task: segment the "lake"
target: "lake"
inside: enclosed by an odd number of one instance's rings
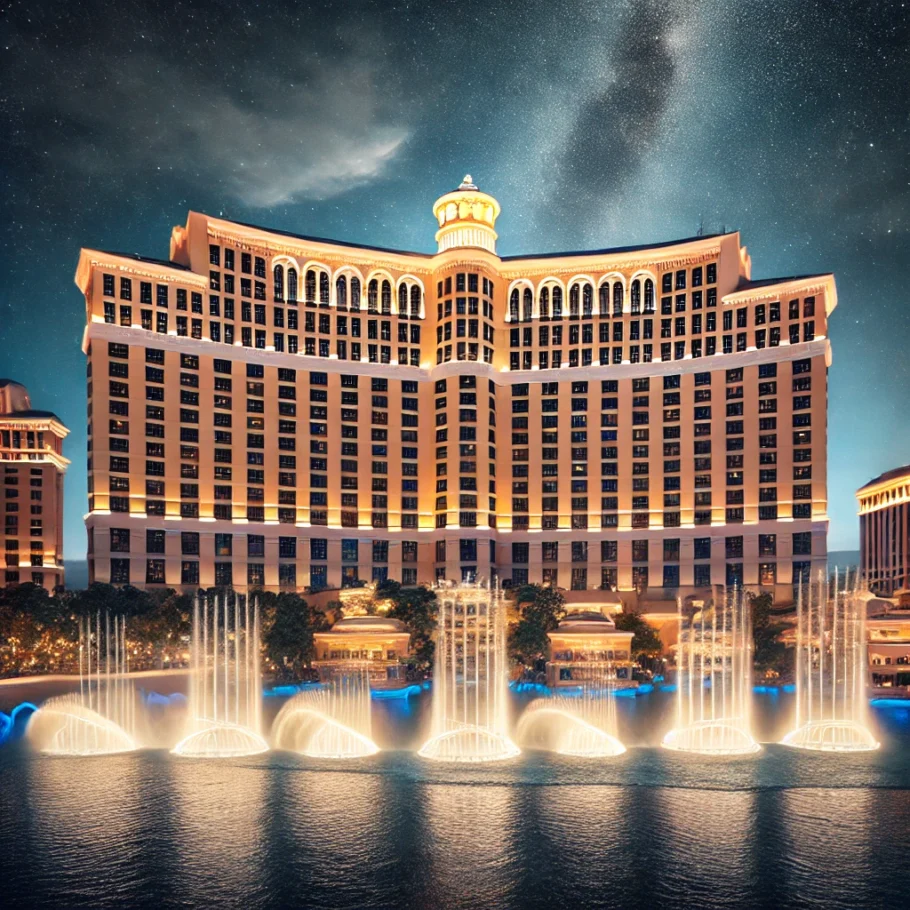
[[[174,758],[164,749],[84,759],[37,756],[22,740],[0,748],[0,884],[3,907],[292,907],[333,908],[757,907],[877,908],[906,905],[910,897],[910,704],[871,710],[879,752],[847,755],[802,752],[771,744],[756,755],[740,758],[708,758],[670,752],[657,746],[672,718],[673,695],[658,692],[618,701],[620,734],[630,749],[617,759],[591,761],[531,752],[498,765],[452,766],[423,761],[413,753],[426,727],[430,694],[373,703],[375,738],[387,752],[348,763],[318,761],[278,751],[241,760],[205,761]],[[756,734],[763,741],[783,734],[793,708],[790,695],[755,695]],[[516,713],[523,699],[511,696]]]

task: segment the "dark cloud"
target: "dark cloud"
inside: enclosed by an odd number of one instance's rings
[[[226,28],[213,21],[219,7],[184,3],[173,17],[160,17],[148,10],[142,15],[113,6],[91,20],[96,32],[88,49],[74,34],[68,42],[34,41],[32,19],[13,21],[8,37],[12,51],[6,102],[18,125],[11,141],[21,140],[23,154],[35,156],[34,138],[42,135],[42,153],[32,162],[38,170],[62,168],[73,180],[94,180],[97,188],[125,186],[149,174],[163,172],[179,185],[220,187],[224,195],[250,207],[268,207],[300,200],[328,198],[374,179],[401,150],[410,130],[400,107],[395,74],[382,52],[385,42],[380,21],[363,9],[342,28],[338,18],[302,20],[276,5],[274,18],[256,21],[233,19]],[[194,53],[184,53],[188,36]]]

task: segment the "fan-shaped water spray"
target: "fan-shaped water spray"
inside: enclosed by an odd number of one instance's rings
[[[352,663],[345,667],[335,667],[321,688],[302,692],[290,699],[282,708],[273,725],[273,742],[276,748],[287,749],[312,757],[341,759],[365,757],[379,751],[372,738],[369,667],[365,664]]]
[[[71,755],[96,755],[131,751],[137,748],[137,695],[129,677],[129,652],[127,647],[125,619],[99,611],[93,616],[79,619],[79,693],[49,698],[29,720],[28,738],[42,751],[52,754]]]
[[[508,736],[506,641],[505,610],[499,587],[470,583],[437,588],[439,608],[433,679],[432,735],[418,753],[423,757],[439,761],[478,762],[503,760],[517,755],[521,752]]]
[[[677,649],[677,699],[676,726],[664,737],[663,746],[672,750],[718,755],[746,754],[758,751],[759,747],[752,736],[750,720],[752,647],[750,606],[741,589],[734,588],[716,588],[712,598],[688,612],[684,612],[681,600],[678,605],[679,637]]]
[[[597,758],[618,756],[627,750],[618,738],[615,699],[616,670],[608,664],[588,667],[590,679],[584,683],[578,697],[559,695],[534,700],[524,712],[518,724],[516,739],[523,747],[536,748],[572,756]]]
[[[856,576],[851,580],[849,574],[841,580],[835,572],[832,588],[824,574],[820,572],[815,580],[799,589],[797,601],[796,659],[796,713],[794,729],[783,738],[782,744],[815,751],[872,751],[880,745],[866,726],[866,602],[869,595],[858,588]]]
[[[191,652],[191,668],[188,728],[186,734],[172,751],[184,757],[221,758],[249,755],[267,751],[269,747],[261,735],[260,627],[259,602],[237,594],[214,596],[211,602],[205,597],[197,598],[194,604]]]

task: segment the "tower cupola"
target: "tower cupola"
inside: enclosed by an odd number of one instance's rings
[[[435,235],[440,253],[453,248],[478,247],[494,253],[497,236],[495,222],[502,209],[495,198],[479,190],[472,180],[471,175],[466,175],[461,184],[455,190],[439,197],[432,208],[440,228]]]

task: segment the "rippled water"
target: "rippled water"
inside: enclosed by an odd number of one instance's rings
[[[422,761],[410,752],[392,751],[341,765],[276,753],[220,763],[177,759],[160,750],[103,758],[71,759],[33,755],[22,742],[0,749],[0,904],[5,907],[183,907],[196,906],[352,908],[375,907],[806,907],[844,908],[906,906],[910,895],[910,712],[902,707],[876,719],[883,750],[865,755],[808,754],[769,745],[757,756],[731,760],[678,755],[641,742],[668,705],[650,697],[621,706],[621,729],[634,746],[621,758],[592,762],[532,753],[499,765],[453,768]],[[418,738],[425,705],[380,707],[380,739]],[[782,708],[772,703],[761,710],[764,725],[776,725]]]

